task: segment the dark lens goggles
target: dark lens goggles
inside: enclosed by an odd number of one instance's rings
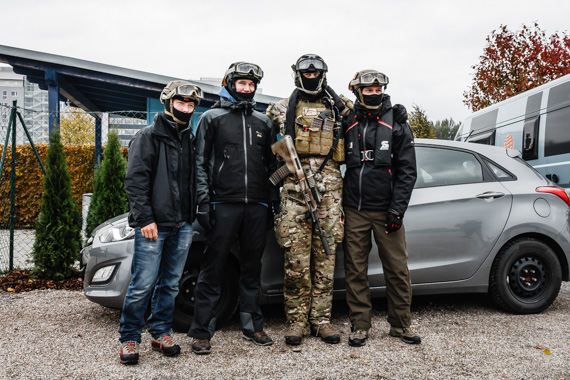
[[[296,64],[296,70],[299,71],[306,71],[311,69],[311,65],[314,70],[319,71],[324,71],[328,70],[326,65],[323,61],[313,58],[307,58],[300,61]]]

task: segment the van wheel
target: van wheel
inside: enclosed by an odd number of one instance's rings
[[[194,291],[197,281],[199,273],[199,269],[193,269],[185,272],[181,279],[179,293],[175,300],[175,304],[172,327],[175,331],[184,332],[188,332],[194,317]],[[227,261],[222,278],[220,299],[215,309],[216,325],[216,329],[220,328],[230,319],[237,308],[239,298],[238,281],[238,277],[234,266],[232,269],[231,260]]]
[[[512,241],[503,247],[495,259],[490,273],[490,294],[497,305],[509,312],[520,314],[527,314],[540,313],[551,305],[558,295],[561,285],[562,276],[560,264],[556,255],[552,249],[542,241],[531,238],[520,238]]]

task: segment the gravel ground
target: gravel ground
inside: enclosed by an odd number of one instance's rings
[[[365,347],[353,348],[347,344],[349,325],[344,301],[336,301],[333,307],[333,320],[342,330],[342,342],[337,345],[328,345],[313,337],[306,338],[300,350],[294,351],[283,343],[284,315],[280,305],[263,308],[266,318],[266,330],[277,342],[271,347],[258,347],[242,339],[238,321],[235,317],[227,326],[217,332],[212,342],[213,350],[210,355],[198,356],[191,353],[189,337],[175,332],[174,337],[184,350],[178,358],[167,358],[150,350],[150,336],[144,332],[141,356],[138,366],[124,366],[119,363],[118,326],[120,312],[102,307],[87,300],[81,292],[53,290],[14,294],[0,291],[0,379],[185,379],[189,378],[208,379],[232,378],[263,379],[335,379],[350,378],[399,379],[570,379],[570,343],[568,329],[570,302],[570,284],[564,283],[558,299],[549,309],[538,315],[514,315],[500,312],[483,295],[469,295],[414,297],[413,327],[423,340],[421,345],[411,346],[387,335],[385,300],[379,299],[374,304],[373,329]]]

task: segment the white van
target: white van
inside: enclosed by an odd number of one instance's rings
[[[501,146],[512,149],[520,150],[524,159],[542,174],[560,186],[570,189],[570,74],[478,111],[469,116],[462,124],[456,135],[455,140]]]

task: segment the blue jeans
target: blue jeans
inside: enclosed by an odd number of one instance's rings
[[[151,308],[151,314],[147,321],[148,331],[154,339],[172,333],[171,326],[175,300],[179,290],[179,282],[183,272],[192,238],[192,225],[187,223],[179,229],[172,227],[158,227],[158,241],[148,239],[142,236],[141,229],[137,227],[135,231],[135,243],[131,269],[132,277],[124,301],[120,323],[120,342],[133,341],[141,343],[141,333],[145,323],[144,316],[152,293]]]

